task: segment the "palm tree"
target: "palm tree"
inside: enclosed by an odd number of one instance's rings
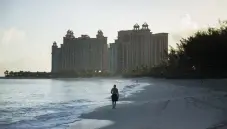
[[[12,71],[10,71],[9,74],[10,77],[13,77],[14,76],[14,72]]]
[[[4,73],[6,78],[7,76],[8,78],[9,72],[7,69]]]
[[[19,71],[18,75],[19,74],[18,76],[24,76],[24,71]]]

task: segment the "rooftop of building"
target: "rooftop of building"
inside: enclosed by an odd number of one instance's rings
[[[134,25],[132,30],[123,30],[117,32],[125,32],[138,31],[136,32],[141,31],[145,31],[143,30],[148,31],[150,31],[149,26],[146,22],[143,24],[142,23],[142,28],[139,27],[141,26],[136,23],[135,25]]]
[[[86,34],[82,34],[80,37],[76,38],[74,35],[73,31],[69,29],[64,37],[64,38],[73,39],[95,39],[95,38],[91,38],[90,36]],[[96,38],[105,37],[104,36],[102,30],[98,30],[97,33]]]
[[[129,30],[121,30],[117,32],[119,33],[124,33],[137,32],[142,32],[146,31],[144,32],[149,31],[151,33],[152,33],[149,28],[149,25],[145,22],[146,23],[142,24],[142,28],[140,28],[140,26],[136,23],[133,27],[133,29]],[[161,32],[159,33],[154,33],[155,35],[164,34],[169,34],[165,32]]]

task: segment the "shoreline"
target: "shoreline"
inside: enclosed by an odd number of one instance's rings
[[[96,77],[57,77],[59,78],[55,77],[43,78],[29,77],[0,77],[0,79],[78,79],[83,78],[81,79],[85,79],[89,78],[87,79],[92,78],[108,78],[106,79],[111,78],[118,78],[122,76],[105,77],[98,76]]]
[[[94,76],[92,77],[47,77],[49,78],[45,77],[0,77],[0,79],[77,79],[84,78],[82,79],[91,78],[108,78],[106,79],[111,78],[124,78],[121,76]]]
[[[170,99],[168,97],[161,100],[155,100],[150,98],[151,94],[154,94],[155,92],[151,93],[153,89],[152,84],[143,88],[145,89],[138,93],[133,93],[131,97],[121,99],[120,101],[131,101],[134,103],[124,104],[118,104],[116,109],[111,109],[111,105],[106,106],[98,108],[94,111],[89,113],[82,114],[79,118],[82,119],[78,127],[78,122],[73,123],[70,127],[70,129],[85,129],[90,127],[95,128],[95,125],[101,121],[106,120],[107,123],[96,127],[103,129],[124,129],[159,128],[167,129],[171,127],[172,128],[179,128],[186,127],[189,129],[207,129],[211,127],[214,129],[219,129],[212,126],[222,123],[227,118],[223,118],[224,120],[215,120],[217,116],[221,117],[222,113],[220,113],[219,109],[205,104],[205,100],[200,100],[200,97],[193,96],[186,98],[182,98],[182,97]],[[179,80],[177,81],[166,79],[143,78],[138,81],[144,81],[154,83],[154,85],[160,85],[163,89],[167,84],[181,86],[180,89],[186,88],[191,85],[195,85],[190,88],[201,88],[206,90],[210,90],[216,94],[216,91],[212,91],[211,83],[217,83],[217,80],[205,80],[208,81],[204,83],[204,85],[209,84],[208,86],[198,86],[199,82],[195,80],[187,81],[189,80]],[[204,111],[191,105],[193,107],[185,107],[185,99],[189,99],[191,98],[198,102],[199,105],[206,106],[211,110],[204,113]],[[205,121],[197,125],[193,123],[201,120]],[[87,120],[92,120],[93,122],[89,123],[83,122]],[[218,95],[224,97],[221,99],[227,100],[223,95]],[[227,82],[225,79],[223,84],[224,86]],[[181,85],[184,84],[188,81],[187,85]],[[226,109],[227,105],[222,108]],[[213,103],[210,100],[209,103]],[[226,111],[225,114],[227,116]]]
[[[194,76],[188,77],[177,77],[171,76],[173,77],[161,76],[129,76],[119,75],[116,75],[112,76],[92,76],[82,77],[84,76],[78,77],[8,77],[0,76],[0,79],[66,79],[83,78],[118,78],[116,77],[127,78],[125,79],[130,78],[134,79],[137,78],[149,78],[158,79],[175,80],[209,80],[216,79],[218,80],[227,79],[227,77],[198,77]]]

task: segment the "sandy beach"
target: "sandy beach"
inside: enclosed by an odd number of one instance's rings
[[[127,104],[118,104],[116,109],[111,109],[111,105],[99,108],[94,111],[90,113],[81,115],[82,120],[74,123],[70,125],[71,129],[137,129],[225,129],[225,122],[227,119],[227,97],[225,97],[227,93],[223,91],[226,85],[227,80],[204,80],[201,84],[201,80],[176,80],[154,79],[150,79],[151,85],[147,86],[142,92],[136,93],[131,96],[127,98],[120,99],[120,101],[129,101],[133,103]],[[138,81],[149,81],[149,79],[144,79]],[[164,94],[160,94],[160,90],[165,91]],[[215,90],[211,87],[216,86]],[[161,88],[157,88],[158,85]]]

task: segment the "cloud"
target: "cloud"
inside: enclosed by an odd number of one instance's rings
[[[181,30],[194,30],[198,29],[198,25],[197,22],[193,21],[190,15],[191,14],[183,14],[185,15],[181,16],[180,20],[181,18],[180,22],[182,23],[180,23],[181,27]]]
[[[18,43],[24,41],[26,37],[26,35],[25,31],[17,29],[18,28],[12,28],[14,27],[10,28],[4,31],[3,32],[1,37],[2,37],[0,41],[1,41],[0,43],[3,44],[7,44]]]
[[[5,30],[1,29],[0,32],[0,76],[3,75],[5,70],[10,70],[16,71],[20,70],[33,71],[50,71],[50,55],[51,57],[50,47],[46,47],[46,45],[39,42],[48,42],[41,38],[39,37],[41,36],[32,35],[28,35],[26,30],[22,30],[17,28],[18,27],[11,27]]]
[[[180,16],[179,20],[179,24],[178,28],[175,28],[173,32],[170,33],[170,39],[169,39],[171,43],[171,46],[175,47],[176,45],[180,40],[180,39],[185,38],[193,34],[201,28],[197,22],[193,20],[190,14],[185,14],[181,16]]]
[[[20,56],[26,50],[24,46],[26,43],[26,34],[24,30],[20,30],[14,27],[12,27],[10,28],[5,30],[1,30],[0,37],[0,61],[8,59],[12,59],[12,58]]]
[[[45,67],[50,65],[49,63],[49,59],[43,58],[42,57],[38,58],[22,57],[24,58],[17,58],[13,60],[8,60],[0,61],[0,76],[3,76],[5,71],[7,70],[10,71],[34,71],[32,72],[41,71],[50,71],[49,67]],[[40,61],[41,60],[43,61]]]
[[[3,74],[6,69],[11,68],[16,68],[24,66],[22,61],[18,61],[18,59],[20,59],[25,55],[24,52],[26,50],[24,46],[26,38],[26,34],[24,30],[21,30],[14,27],[10,27],[10,28],[4,30],[0,30],[0,76]]]
[[[181,31],[174,33],[171,34],[172,39],[176,42],[179,42],[180,40],[180,39],[188,37],[194,34],[197,30],[183,30],[185,31]]]

